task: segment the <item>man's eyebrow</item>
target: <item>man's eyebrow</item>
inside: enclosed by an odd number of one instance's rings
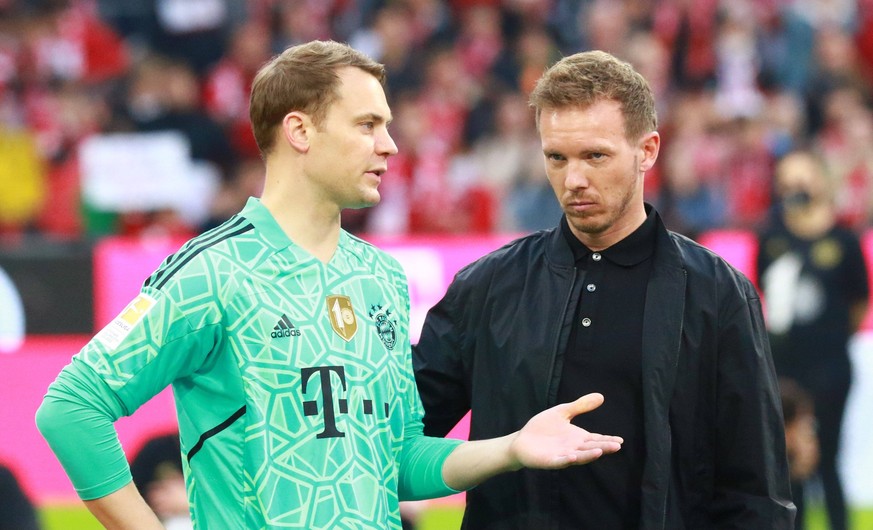
[[[356,119],[356,121],[373,121],[381,123],[381,122],[390,123],[393,119],[392,115],[387,118],[379,113],[371,112],[360,115]]]
[[[565,146],[557,145],[550,143],[541,145],[543,152],[551,152],[553,153],[566,151]]]

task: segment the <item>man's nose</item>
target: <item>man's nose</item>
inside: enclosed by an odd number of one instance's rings
[[[589,187],[590,183],[586,173],[585,168],[583,168],[581,163],[572,163],[568,166],[565,178],[565,187],[569,189],[580,189]]]
[[[397,154],[398,150],[396,144],[390,134],[386,130],[379,138],[376,146],[378,154],[386,156],[391,156]]]

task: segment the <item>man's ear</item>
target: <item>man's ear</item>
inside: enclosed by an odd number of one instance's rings
[[[301,153],[305,153],[309,150],[310,144],[310,132],[313,127],[312,121],[307,114],[297,111],[293,111],[284,116],[281,127],[283,139],[295,150]]]
[[[660,145],[660,137],[658,131],[652,131],[642,138],[640,146],[643,152],[643,155],[640,166],[640,171],[644,173],[653,167],[658,156]]]

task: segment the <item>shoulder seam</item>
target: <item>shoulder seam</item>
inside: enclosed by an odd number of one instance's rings
[[[219,243],[226,240],[252,230],[255,226],[243,217],[239,217],[236,221],[225,227],[220,227],[214,231],[194,239],[177,252],[169,257],[162,267],[146,280],[144,287],[150,286],[159,290],[185,265],[202,252]]]

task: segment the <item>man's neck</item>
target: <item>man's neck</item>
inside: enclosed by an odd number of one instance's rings
[[[298,246],[311,254],[322,262],[327,263],[335,253],[338,244],[340,232],[340,209],[334,204],[329,204],[312,193],[304,183],[293,185],[291,175],[285,175],[278,177],[271,175],[268,169],[266,182],[261,202],[270,212],[287,236]]]

